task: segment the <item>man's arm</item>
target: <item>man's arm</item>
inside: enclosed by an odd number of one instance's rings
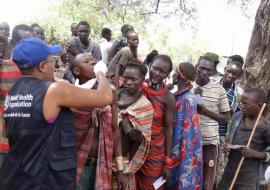
[[[218,122],[227,124],[231,118],[230,108],[229,103],[227,96],[227,94],[224,88],[220,87],[217,91],[218,101],[218,105],[217,105],[219,110],[218,113],[214,112],[210,110],[204,106],[200,105],[198,105],[198,109],[199,113],[204,115]]]
[[[218,122],[223,123],[228,123],[231,118],[231,114],[230,111],[221,113],[217,113],[213,112],[205,107],[206,106],[200,105],[198,105],[198,110],[199,114],[201,114],[206,116]]]

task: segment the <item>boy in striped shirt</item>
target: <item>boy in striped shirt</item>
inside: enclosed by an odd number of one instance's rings
[[[196,80],[194,84],[194,93],[202,97],[202,104],[198,105],[198,110],[200,114],[200,124],[202,132],[203,142],[203,159],[204,163],[203,174],[203,189],[208,190],[212,190],[214,186],[214,182],[215,178],[217,157],[218,152],[219,136],[219,130],[218,122],[225,123],[229,122],[230,116],[230,109],[226,92],[220,84],[216,84],[211,81],[209,77],[213,74],[215,67],[214,60],[210,57],[206,57],[202,56],[199,60],[197,67],[197,76]]]

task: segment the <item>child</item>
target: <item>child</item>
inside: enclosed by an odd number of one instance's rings
[[[120,133],[117,127],[113,125],[112,112],[110,106],[98,109],[91,109],[87,108],[83,109],[74,109],[75,123],[77,142],[77,190],[88,189],[111,189],[112,162],[113,154],[116,156],[121,156],[121,149],[117,149],[122,146],[113,146],[113,141],[115,144],[119,143],[117,139],[119,139]],[[74,66],[73,71],[77,78],[78,78],[76,84],[83,88],[94,89],[97,87],[97,81],[95,77],[94,68],[96,62],[93,56],[89,53],[83,53],[76,56],[74,60]],[[117,177],[121,176],[122,171],[119,171]],[[106,66],[103,62],[103,66],[106,71]]]
[[[246,147],[239,149],[233,149],[231,145],[241,145],[246,146],[252,130],[263,104],[267,101],[267,97],[263,90],[256,88],[246,89],[241,99],[241,111],[234,114],[231,121],[228,126],[227,140],[227,144],[226,149],[229,153],[229,160],[224,172],[222,178],[218,187],[218,190],[230,189],[229,188],[236,170],[238,166],[240,160],[242,156],[245,158],[234,186],[234,189],[241,190],[253,190],[258,189],[258,181],[263,173],[262,168],[262,163],[265,162],[270,163],[270,154],[264,151],[270,144],[270,127],[268,121],[262,116],[259,121],[255,134],[250,144],[250,148]]]

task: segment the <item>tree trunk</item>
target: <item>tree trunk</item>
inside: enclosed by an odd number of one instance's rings
[[[255,19],[255,22],[247,54],[245,63],[244,82],[246,87],[259,87],[265,90],[268,96],[268,111],[270,107],[270,0],[261,0]]]

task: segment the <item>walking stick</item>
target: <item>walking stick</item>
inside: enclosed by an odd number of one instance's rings
[[[251,141],[253,137],[259,121],[266,106],[266,103],[264,103],[262,107],[255,123],[250,136],[246,147],[249,147],[251,143]],[[229,190],[233,190],[232,189],[234,185],[238,175],[240,171],[240,169],[242,165],[245,158],[242,155],[242,157],[239,164],[235,174],[232,182],[230,186]]]

